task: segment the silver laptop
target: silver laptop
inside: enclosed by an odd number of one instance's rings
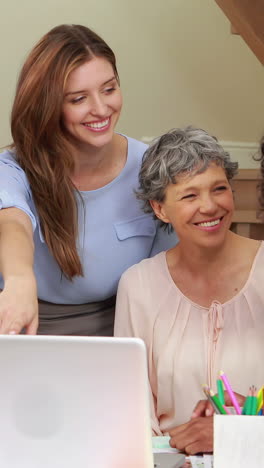
[[[7,468],[153,468],[148,395],[146,353],[144,344],[140,339],[130,338],[27,336],[2,336],[0,340],[0,456],[1,466]],[[158,464],[162,468],[168,467]]]

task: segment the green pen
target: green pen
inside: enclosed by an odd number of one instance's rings
[[[245,400],[244,405],[242,411],[242,415],[245,415],[249,413],[247,413],[249,401],[248,399],[250,398],[247,396]]]
[[[252,396],[251,395],[246,397],[246,401],[244,407],[245,405],[245,415],[251,415],[252,398]]]
[[[221,379],[217,379],[217,388],[218,396],[219,400],[222,405],[225,405],[225,401],[224,392],[223,383]]]
[[[255,396],[250,397],[252,398],[251,407],[251,415],[256,415],[257,413],[257,397]]]
[[[248,415],[255,415],[257,414],[257,410],[258,402],[256,394],[256,389],[253,385],[249,390],[249,394],[246,398],[246,401],[244,406],[245,408],[245,414]]]
[[[227,414],[226,410],[223,407],[217,395],[211,390],[210,391],[210,395],[218,409],[221,415],[222,414]]]

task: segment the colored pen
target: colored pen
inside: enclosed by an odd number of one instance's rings
[[[220,414],[220,412],[214,401],[210,395],[210,390],[208,386],[209,385],[203,385],[203,390],[207,398],[210,402],[214,409],[217,414]]]
[[[259,390],[257,394],[257,413],[259,414],[263,407],[264,401],[264,386],[262,386]]]
[[[227,413],[220,401],[217,395],[211,390],[210,391],[210,395],[218,409],[221,415],[222,414],[227,414]]]
[[[224,391],[223,384],[222,380],[221,379],[217,379],[217,387],[218,397],[220,401],[221,404],[224,405],[225,405]]]
[[[231,387],[227,377],[222,370],[221,372],[220,370],[220,377],[223,382],[225,386],[225,388],[229,395],[233,405],[237,414],[241,414],[241,409],[236,398],[234,393]]]
[[[242,411],[242,415],[251,415],[252,393],[251,386],[248,391],[248,393],[245,400]]]
[[[223,406],[223,407],[225,410],[227,414],[232,415],[232,414],[229,408],[224,405]]]
[[[251,415],[256,415],[257,413],[257,393],[256,389],[257,390],[255,386],[252,386],[252,391],[251,408]]]
[[[248,413],[248,407],[250,407],[250,402],[249,398],[251,397],[247,396],[244,403],[242,411],[242,415],[247,415]]]
[[[245,414],[247,415],[251,415],[252,413],[252,395],[251,395],[247,397],[248,402],[247,403],[246,410]]]

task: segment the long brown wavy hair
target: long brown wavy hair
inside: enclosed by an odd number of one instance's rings
[[[78,218],[77,205],[75,193],[76,189],[70,178],[74,168],[74,163],[71,146],[64,131],[61,119],[65,85],[69,74],[79,66],[95,57],[104,57],[111,65],[118,80],[115,56],[110,47],[95,33],[86,27],[79,25],[61,25],[52,29],[38,42],[29,55],[21,71],[18,81],[11,117],[11,127],[13,142],[11,146],[15,151],[19,164],[25,172],[29,181],[41,228],[46,242],[63,273],[68,279],[72,279],[75,275],[83,275],[82,265],[77,249],[76,242],[78,227]]]

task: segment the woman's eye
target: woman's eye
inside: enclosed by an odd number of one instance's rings
[[[227,187],[225,186],[218,186],[220,187],[216,187],[215,190],[218,191],[222,191],[227,190]]]
[[[79,97],[72,99],[71,103],[72,102],[74,104],[76,104],[82,102],[85,98],[85,96],[79,96]]]
[[[183,197],[181,198],[184,199],[190,199],[195,197],[195,194],[190,194],[186,195]]]
[[[112,88],[107,88],[103,91],[107,94],[110,94],[116,90],[116,88],[114,87],[110,87]]]

